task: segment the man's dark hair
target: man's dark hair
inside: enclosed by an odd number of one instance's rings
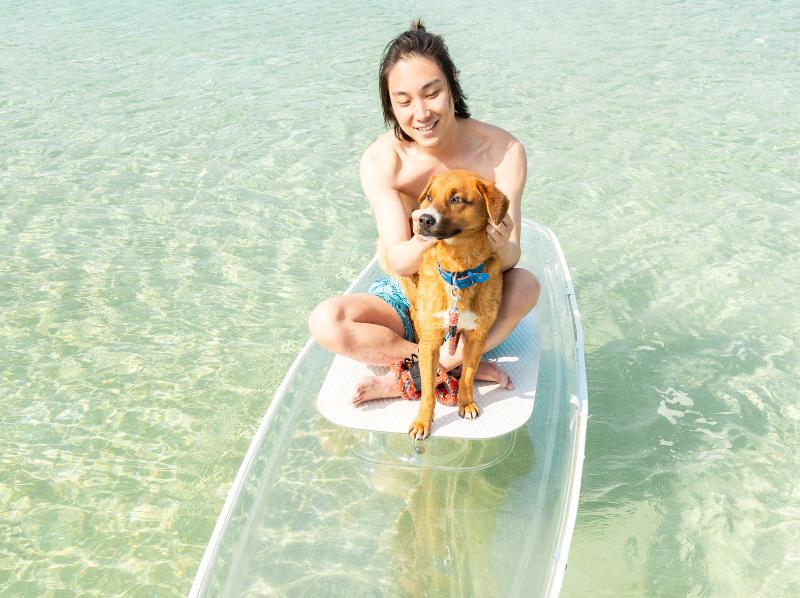
[[[379,89],[385,124],[393,127],[395,135],[399,140],[412,141],[410,137],[402,130],[393,112],[388,86],[388,74],[392,67],[399,61],[410,56],[420,56],[428,58],[436,63],[444,75],[454,104],[455,116],[459,118],[469,118],[470,114],[465,97],[458,81],[458,72],[451,58],[443,39],[438,35],[427,32],[421,20],[416,18],[411,24],[409,30],[402,33],[392,40],[385,48],[381,62],[379,74]]]

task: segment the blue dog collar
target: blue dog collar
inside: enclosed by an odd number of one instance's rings
[[[476,284],[482,283],[488,280],[490,275],[484,271],[484,262],[474,268],[459,272],[452,272],[444,270],[437,261],[437,268],[444,281],[449,285],[458,289],[463,289]]]

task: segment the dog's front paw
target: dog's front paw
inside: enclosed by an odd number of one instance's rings
[[[467,405],[459,406],[459,414],[462,418],[469,419],[475,419],[480,415],[480,411],[477,405],[474,402]]]
[[[424,440],[430,435],[431,422],[429,421],[417,419],[412,422],[408,432],[410,439],[416,441]]]

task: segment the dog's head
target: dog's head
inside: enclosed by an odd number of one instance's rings
[[[484,230],[488,222],[498,225],[507,213],[509,201],[506,195],[489,182],[474,173],[460,170],[453,170],[431,177],[419,198],[422,213],[419,218],[419,228],[417,232],[422,236],[439,239],[449,239],[465,233],[475,233]]]

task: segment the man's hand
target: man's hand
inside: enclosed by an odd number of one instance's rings
[[[486,230],[490,244],[495,252],[499,251],[504,246],[508,243],[513,227],[513,222],[509,214],[506,214],[502,221],[496,226],[490,222],[487,226]]]

